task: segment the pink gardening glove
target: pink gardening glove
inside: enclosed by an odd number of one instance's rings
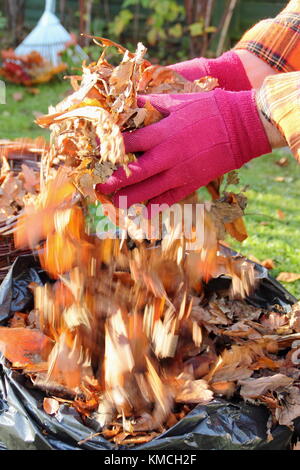
[[[270,145],[257,111],[253,92],[248,91],[235,93],[217,89],[208,93],[168,95],[150,95],[139,98],[139,107],[149,99],[154,106],[166,116],[159,122],[136,131],[123,134],[127,152],[144,152],[135,163],[128,164],[132,174],[127,177],[122,167],[116,170],[106,183],[97,185],[97,190],[105,194],[114,193],[113,201],[116,206],[123,205],[123,201],[119,201],[120,196],[127,196],[127,208],[133,204],[148,201],[148,216],[152,217],[161,209],[154,205],[165,204],[172,205],[224,173],[238,168],[251,159],[271,151]]]
[[[219,57],[215,59],[201,58],[196,58],[168,66],[170,68],[183,76],[188,80],[193,81],[205,76],[211,76],[218,79],[220,87],[230,91],[250,90],[252,87],[247,75],[244,67],[238,55],[233,51],[227,51]]]

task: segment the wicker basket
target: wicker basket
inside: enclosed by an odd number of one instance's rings
[[[40,162],[43,152],[47,150],[48,145],[42,137],[40,137],[34,140],[30,139],[18,139],[14,141],[4,140],[0,140],[0,157],[6,157],[10,164],[12,170],[16,173],[20,173],[22,164],[25,164],[29,167],[37,171],[39,171]],[[24,250],[16,249],[14,243],[14,238],[12,233],[6,234],[0,233],[0,281],[3,280],[15,259],[20,255],[30,253],[32,250]],[[0,222],[0,231],[1,231],[12,228],[17,217],[11,219],[7,222]]]

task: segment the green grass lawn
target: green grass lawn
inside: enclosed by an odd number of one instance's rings
[[[249,257],[254,257],[261,261],[272,259],[276,267],[270,273],[275,277],[282,271],[300,273],[300,248],[299,244],[300,234],[300,167],[289,153],[285,150],[281,150],[252,161],[239,171],[240,182],[239,186],[228,186],[227,191],[239,192],[240,188],[250,186],[245,193],[248,199],[248,205],[245,212],[245,220],[249,236],[242,244],[228,237],[226,241],[234,249]],[[300,299],[300,281],[292,283],[283,283],[290,292]],[[288,157],[288,167],[280,167],[274,163],[282,157]],[[91,208],[89,223],[95,228],[96,208]],[[202,188],[199,192],[200,200],[209,199],[206,189]],[[279,182],[274,179],[280,177],[285,179]],[[281,211],[279,216],[278,211]]]
[[[49,105],[54,105],[64,98],[65,94],[70,87],[69,80],[58,79],[50,84],[43,84],[36,87],[40,92],[35,95],[29,93],[26,87],[24,87],[6,82],[6,104],[0,104],[0,138],[4,138],[13,139],[19,137],[36,137],[40,135],[49,136],[49,131],[38,127],[34,122],[38,113],[47,113]],[[22,94],[22,99],[17,102],[14,98],[15,93]]]
[[[281,156],[286,155],[286,151],[276,151],[271,155],[265,156],[248,163],[240,172],[241,186],[249,185],[246,195],[248,199],[248,205],[245,218],[247,225],[249,236],[242,244],[228,239],[232,247],[248,256],[252,255],[262,261],[268,258],[272,258],[277,266],[271,273],[275,276],[282,271],[300,273],[300,168],[290,155],[288,167],[279,167],[275,163]],[[64,97],[70,87],[68,81],[58,80],[49,84],[39,85],[40,94],[34,95],[29,94],[24,87],[7,84],[6,105],[0,105],[0,138],[14,138],[24,136],[35,137],[39,135],[49,135],[48,131],[39,128],[34,122],[36,113],[46,113],[49,105],[54,105]],[[300,281],[285,284],[288,290],[300,299]],[[22,100],[16,101],[12,96],[16,93],[22,93]],[[278,215],[278,209],[284,213],[285,218],[281,219]],[[283,177],[285,181],[279,182],[275,181],[275,177]],[[236,190],[236,186],[228,189]]]
[[[245,193],[248,199],[248,205],[245,212],[245,219],[249,236],[242,244],[228,239],[231,246],[245,255],[252,255],[262,261],[270,257],[275,263],[275,268],[271,272],[275,277],[282,271],[300,273],[300,167],[291,155],[284,150],[280,150],[254,160],[241,169],[239,173],[242,186],[249,185],[249,189]],[[292,283],[283,283],[290,292],[300,299],[300,281]],[[281,157],[289,155],[289,165],[285,167],[280,167],[274,163]],[[285,217],[281,219],[278,214],[278,210],[282,211]],[[283,177],[284,181],[280,182],[276,181],[275,177]],[[237,191],[232,187],[232,191]]]

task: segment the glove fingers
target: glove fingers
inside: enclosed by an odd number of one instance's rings
[[[124,132],[123,137],[126,152],[129,153],[144,152],[159,144],[163,140],[167,137],[170,127],[170,122],[166,122],[169,118],[163,118],[162,120],[156,123],[152,124],[148,126],[134,131]]]
[[[158,213],[162,212],[166,209],[166,205],[171,206],[176,203],[178,203],[185,198],[198,189],[197,184],[192,185],[186,185],[171,189],[150,200],[147,205],[148,217],[151,218],[155,217]]]
[[[123,136],[126,152],[145,152],[163,141],[171,135],[178,126],[178,118],[175,112],[186,107],[191,108],[180,118],[185,120],[192,115],[194,110],[200,115],[202,110],[212,116],[217,112],[216,105],[212,100],[212,95],[204,93],[195,93],[193,94],[183,94],[149,95],[149,100],[154,107],[166,116],[162,120],[158,122],[138,130],[129,132],[124,132]],[[143,95],[142,100],[146,98]]]
[[[116,170],[112,176],[108,179],[106,183],[97,185],[97,190],[105,194],[110,194],[125,187],[139,183],[146,180],[151,177],[168,169],[170,165],[169,159],[165,155],[165,151],[158,151],[154,146],[154,148],[145,153],[134,162],[128,165],[131,174],[127,177],[123,167]]]
[[[122,207],[126,206],[127,208],[134,204],[143,202],[160,195],[167,190],[177,187],[178,183],[178,179],[171,176],[169,171],[164,171],[166,172],[159,173],[141,182],[126,187],[117,192],[114,196],[113,200],[114,204],[118,207]],[[123,198],[126,197],[126,200],[119,198]]]

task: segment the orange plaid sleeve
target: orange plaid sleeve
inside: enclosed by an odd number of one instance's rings
[[[300,0],[291,0],[283,11],[275,19],[266,19],[259,22],[248,31],[244,35],[235,47],[235,49],[244,49],[251,52],[266,62],[277,71],[282,72],[290,72],[300,70]]]
[[[286,140],[297,161],[300,162],[300,72],[290,72],[292,73],[273,75],[266,78],[262,87],[256,94],[256,100],[258,107],[266,118],[277,127]]]

